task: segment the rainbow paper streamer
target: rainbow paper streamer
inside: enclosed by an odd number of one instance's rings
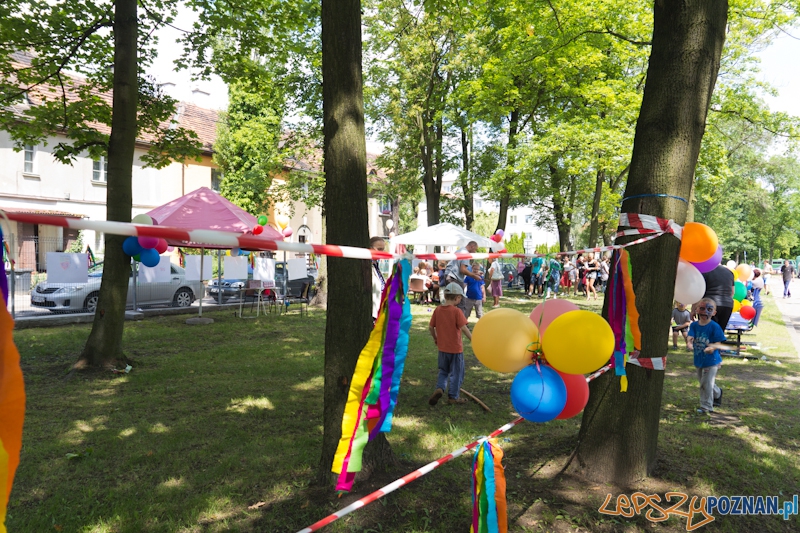
[[[87,245],[87,252],[89,267],[94,267],[96,264],[96,260],[92,250],[91,247]]]
[[[503,452],[496,439],[492,438],[481,443],[474,454],[472,476],[473,510],[472,523],[469,533],[507,533],[506,483],[502,464]]]
[[[387,433],[391,431],[393,412],[396,404],[408,349],[409,333],[412,318],[410,304],[406,297],[411,266],[410,261],[406,258],[395,265],[394,272],[387,282],[383,292],[377,319],[369,339],[359,356],[351,381],[342,422],[342,434],[333,460],[332,471],[339,475],[336,491],[347,492],[351,490],[356,473],[361,470],[363,450],[368,441],[372,440],[380,433]]]
[[[3,305],[0,311],[0,533],[6,533],[5,521],[8,502],[20,456],[25,408],[25,398],[24,383],[19,361],[19,354],[13,340],[13,321],[7,309],[7,281],[4,268],[0,272],[0,287],[2,287]],[[2,239],[2,231],[0,231],[0,239]]]
[[[608,289],[610,295],[609,316],[608,320],[615,337],[615,346],[613,358],[616,376],[620,376],[620,392],[627,392],[627,382],[626,365],[629,360],[629,352],[638,352],[641,346],[641,333],[639,327],[639,315],[632,283],[632,270],[629,253],[625,249],[613,252],[611,262],[612,266],[609,278]]]

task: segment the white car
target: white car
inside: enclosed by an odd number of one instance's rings
[[[55,313],[80,312],[95,312],[97,304],[103,269],[101,262],[90,269],[88,283],[52,283],[44,282],[37,284],[31,293],[31,303],[34,307],[47,309]],[[136,302],[137,306],[168,305],[179,307],[189,307],[204,290],[204,285],[199,281],[186,281],[184,268],[171,264],[171,282],[157,283],[146,282],[139,278]],[[131,273],[128,287],[127,304],[130,309],[133,304],[133,277]]]

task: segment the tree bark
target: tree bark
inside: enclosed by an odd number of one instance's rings
[[[460,127],[461,139],[462,171],[460,181],[463,197],[463,209],[465,217],[465,228],[471,231],[474,219],[473,200],[473,194],[471,170],[470,159],[470,136],[467,130],[467,126]]]
[[[605,171],[601,169],[596,172],[596,185],[594,194],[590,219],[590,228],[588,246],[590,248],[595,247],[598,237],[598,227],[599,223],[598,218],[601,196],[602,197],[603,186],[605,182]]]
[[[514,172],[515,160],[514,151],[517,146],[517,138],[519,127],[520,113],[518,109],[513,109],[509,117],[509,133],[507,147],[507,157],[506,172],[504,178],[504,191],[501,196],[499,203],[498,221],[496,229],[501,229],[505,230],[506,226],[511,197],[510,191],[513,180],[512,176]]]
[[[707,113],[717,75],[726,27],[728,3],[721,0],[657,0],[654,7],[654,29],[651,54],[643,100],[637,125],[630,171],[625,196],[652,195],[623,201],[622,212],[650,214],[684,224],[688,205],[679,199],[651,196],[664,193],[688,199],[704,131]],[[589,402],[584,412],[576,454],[577,462],[570,466],[591,479],[624,484],[646,477],[655,466],[664,371],[650,371],[628,364],[628,393],[620,393],[618,379],[610,372],[591,383]],[[629,249],[633,269],[632,278],[642,335],[641,358],[666,357],[667,348],[663,333],[668,330],[680,242],[676,238],[665,236]],[[607,317],[609,302],[607,297],[603,312]]]
[[[571,201],[565,202],[565,198],[562,195],[563,178],[561,175],[560,170],[553,165],[549,165],[550,187],[553,192],[553,213],[559,239],[559,245],[562,252],[571,250],[571,245],[570,232],[572,224],[571,203],[574,203],[574,194],[571,194]]]
[[[326,241],[332,244],[366,247],[368,243],[367,181],[362,76],[361,10],[360,0],[322,0],[323,131],[324,148]],[[341,422],[351,378],[359,355],[371,332],[371,266],[369,261],[328,257],[328,308],[336,311],[327,314],[325,339],[324,390],[324,423],[322,449],[317,479],[324,484],[330,480],[333,457],[341,434]],[[365,471],[370,472],[378,461],[385,461],[391,453],[387,440],[382,436],[366,446],[364,457]]]
[[[130,222],[132,205],[132,168],[137,130],[138,82],[137,38],[138,26],[136,0],[115,0],[114,30],[114,81],[111,131],[108,150],[107,220]],[[130,274],[130,258],[122,251],[122,243],[125,237],[106,234],[104,265],[98,303],[91,332],[75,368],[87,366],[109,366],[125,360],[122,344],[127,293]]]

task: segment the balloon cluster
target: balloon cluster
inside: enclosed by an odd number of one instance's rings
[[[746,264],[740,264],[737,266],[735,261],[730,260],[725,266],[731,270],[734,276],[734,293],[733,297],[734,301],[733,308],[733,312],[738,312],[743,319],[748,320],[755,318],[756,310],[752,307],[752,303],[746,299],[747,293],[746,283],[751,279],[753,273],[751,267]]]
[[[268,217],[265,215],[260,215],[257,219],[257,225],[253,227],[252,232],[254,235],[258,235],[262,233],[264,229],[264,227],[268,222]]]
[[[284,214],[280,214],[276,216],[276,224],[278,228],[282,235],[286,238],[290,237],[293,233],[293,229],[289,226],[290,220],[288,216]]]
[[[167,241],[162,238],[142,236],[137,238],[132,236],[126,238],[123,242],[123,251],[129,256],[148,267],[154,267],[158,265],[160,260],[159,255],[167,251],[169,247]],[[133,223],[143,225],[154,225],[154,221],[149,215],[143,214],[135,216],[132,220]]]
[[[499,229],[497,230],[496,230],[495,234],[490,237],[490,239],[496,243],[500,243],[502,240],[504,236],[504,231],[503,229]],[[503,248],[497,253],[507,253],[507,249]]]
[[[569,418],[581,412],[588,401],[589,389],[584,374],[596,370],[608,362],[613,353],[615,339],[609,324],[600,316],[592,312],[580,310],[576,305],[564,300],[552,300],[540,304],[527,316],[513,309],[497,309],[485,314],[475,326],[472,338],[473,351],[482,364],[497,372],[518,372],[511,385],[511,401],[516,411],[527,420],[537,422]]]
[[[704,296],[706,289],[706,284],[702,274],[711,271],[720,264],[723,253],[716,234],[713,229],[703,224],[694,222],[687,222],[683,228],[679,262],[676,277],[674,293],[674,299],[686,305],[694,304]]]

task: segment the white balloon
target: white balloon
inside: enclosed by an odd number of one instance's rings
[[[149,215],[145,214],[140,214],[133,217],[132,222],[137,224],[146,225],[153,225],[153,221],[151,217]]]
[[[706,285],[705,280],[699,270],[690,263],[681,258],[678,265],[674,291],[674,299],[679,302],[688,305],[694,304],[702,298],[706,290]]]
[[[733,270],[735,269],[737,265],[735,261],[733,260],[729,260],[726,264],[726,265],[729,269]]]

